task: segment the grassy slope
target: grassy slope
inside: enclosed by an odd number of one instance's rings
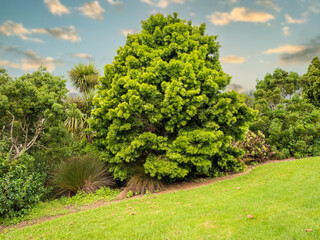
[[[21,229],[11,230],[7,233],[0,235],[0,239],[118,239],[238,239],[320,239],[320,158],[311,158],[259,166],[248,174],[235,179],[225,181],[196,189],[160,195],[147,196],[141,199],[132,199],[111,205],[66,216],[50,221]],[[312,232],[305,232],[304,229],[312,229]],[[254,218],[247,217],[252,214]]]

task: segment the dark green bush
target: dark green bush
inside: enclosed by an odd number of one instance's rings
[[[96,191],[98,189],[103,186],[109,186],[113,185],[113,181],[111,177],[107,175],[106,169],[104,164],[98,159],[92,155],[84,155],[84,156],[72,158],[65,161],[61,163],[57,169],[53,172],[51,184],[55,191],[59,195],[74,195],[79,191],[83,191],[87,193]]]
[[[244,154],[239,158],[246,164],[253,161],[259,162],[263,162],[271,158],[274,153],[271,146],[270,145],[266,143],[264,134],[260,131],[257,132],[257,134],[253,133],[252,131],[248,131],[248,132],[245,139],[234,143],[234,146],[243,150]]]
[[[2,171],[0,177],[0,217],[5,218],[18,217],[23,215],[32,208],[33,205],[41,200],[49,190],[45,188],[44,183],[46,178],[46,174],[40,172],[34,169],[40,168],[33,157],[26,154],[22,154],[15,162],[10,162],[8,158],[0,157],[2,167]]]

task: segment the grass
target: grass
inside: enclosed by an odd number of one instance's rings
[[[22,217],[18,217],[9,219],[0,219],[0,221],[5,225],[10,225],[21,222],[21,221],[30,220],[47,216],[53,216],[66,214],[72,211],[76,211],[80,209],[84,205],[90,204],[101,200],[108,201],[115,200],[117,195],[119,194],[119,189],[111,189],[106,187],[102,187],[94,193],[90,193],[88,194],[83,191],[72,197],[62,197],[58,199],[50,200],[43,202],[39,202],[36,206],[32,208],[32,210]]]
[[[249,173],[238,178],[232,179],[195,189],[159,195],[146,196],[140,199],[129,199],[118,203],[61,217],[56,219],[20,229],[13,229],[0,235],[0,239],[171,239],[287,239],[320,239],[320,179],[319,175],[320,169],[320,157],[259,166]],[[313,229],[309,233],[305,229]]]

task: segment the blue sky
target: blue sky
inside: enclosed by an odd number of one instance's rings
[[[46,65],[48,69],[56,75],[68,77],[68,71],[76,64],[94,62],[102,75],[104,65],[112,62],[118,48],[125,44],[126,34],[139,32],[141,20],[145,20],[152,14],[160,12],[164,14],[171,14],[178,11],[180,18],[192,21],[195,26],[206,22],[208,35],[217,35],[221,46],[220,51],[220,57],[224,71],[232,76],[232,83],[239,84],[246,90],[254,89],[256,79],[262,79],[267,72],[272,72],[278,67],[301,74],[305,73],[310,62],[314,56],[320,56],[320,0],[180,0],[98,0],[94,1],[82,0],[2,0],[0,11],[0,66],[6,68],[12,76],[19,76],[25,72],[32,72],[40,65]]]

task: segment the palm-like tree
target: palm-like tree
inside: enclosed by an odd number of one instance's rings
[[[92,103],[94,96],[95,91],[95,87],[98,83],[99,72],[93,64],[83,64],[79,64],[74,66],[74,68],[69,71],[69,75],[72,82],[75,88],[79,91],[80,95],[74,97],[70,95],[66,100],[66,103],[69,105],[68,110],[68,117],[66,121],[65,120],[65,125],[72,135],[77,136],[79,139],[85,136],[90,143],[92,139],[93,134],[88,131],[89,126],[88,121],[91,117]]]
[[[98,84],[99,71],[96,69],[95,65],[91,63],[89,64],[84,64],[80,63],[80,64],[74,66],[74,68],[69,71],[69,76],[75,88],[79,90],[80,93],[84,93],[89,91],[90,90],[94,89],[94,86]]]

